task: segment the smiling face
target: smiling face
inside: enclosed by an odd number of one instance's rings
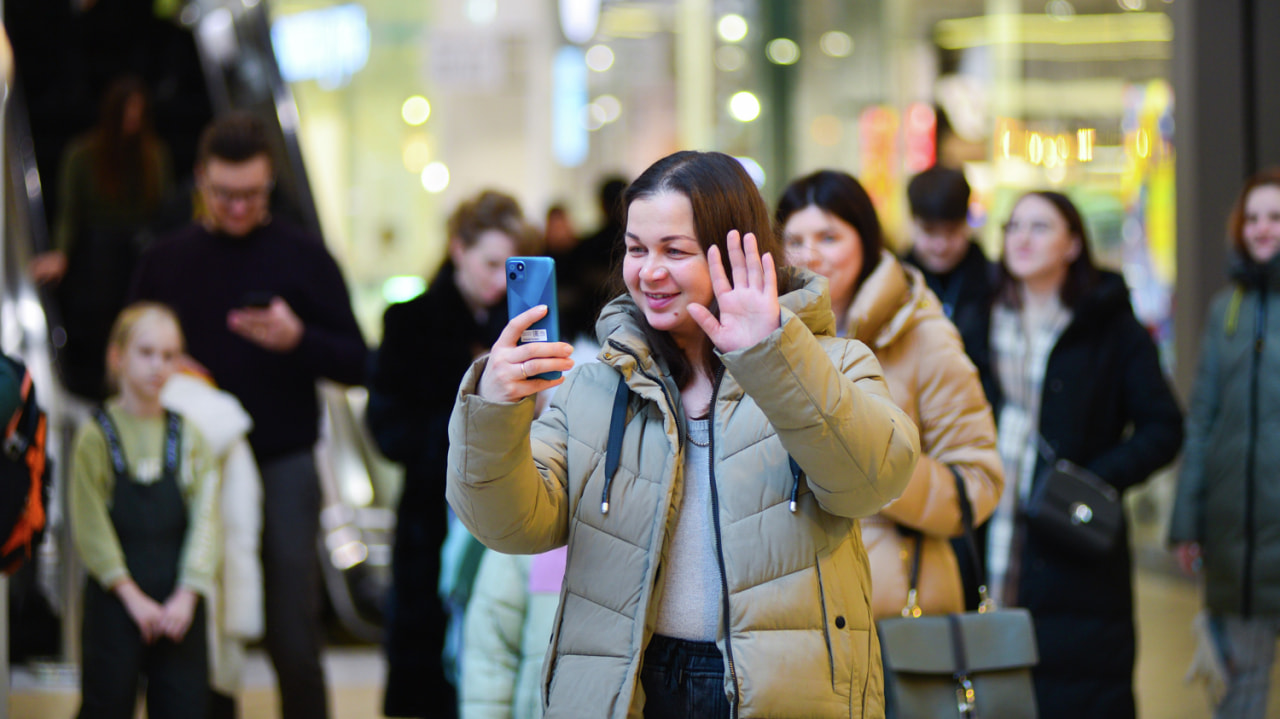
[[[474,310],[490,308],[502,299],[506,290],[505,261],[516,253],[517,243],[511,236],[499,230],[489,229],[480,233],[468,248],[459,239],[450,243],[450,254],[456,268],[455,281],[464,299]]]
[[[1068,268],[1081,251],[1081,239],[1070,232],[1066,221],[1049,199],[1031,193],[1018,201],[1005,227],[1004,248],[1004,262],[1011,276],[1026,285],[1038,288],[1060,288],[1066,279]]]
[[[702,340],[703,330],[689,314],[688,307],[694,303],[709,307],[714,298],[706,255],[696,236],[692,206],[684,195],[673,191],[635,199],[628,208],[623,267],[623,278],[628,292],[653,328],[670,333],[678,345],[687,352]]]
[[[233,237],[242,237],[268,221],[270,193],[273,187],[273,175],[271,161],[266,155],[256,155],[242,162],[232,162],[216,157],[210,158],[197,172],[197,181],[203,201],[209,213],[214,229]]]
[[[1244,209],[1244,220],[1242,228],[1242,236],[1246,250],[1253,260],[1261,264],[1267,264],[1280,250],[1280,185],[1264,184],[1252,189],[1246,199]]]
[[[833,306],[839,314],[846,310],[856,292],[858,280],[864,264],[862,241],[857,229],[839,217],[813,204],[793,213],[787,218],[783,231],[783,240],[788,263],[815,271],[828,279]]]

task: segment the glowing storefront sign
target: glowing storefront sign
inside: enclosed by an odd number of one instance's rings
[[[552,149],[555,160],[563,167],[576,167],[586,160],[589,148],[588,129],[584,121],[588,98],[587,66],[583,51],[575,46],[565,46],[558,51],[553,61],[552,76]]]
[[[345,4],[323,9],[307,11],[281,17],[272,24],[271,33],[272,44],[285,81],[294,82],[314,79],[330,87],[342,86],[367,63],[370,49],[370,36],[366,13],[363,6],[356,4]]]

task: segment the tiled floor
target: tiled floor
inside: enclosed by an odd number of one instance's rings
[[[1200,605],[1192,582],[1160,570],[1143,569],[1137,573],[1137,590],[1140,646],[1138,668],[1139,709],[1141,719],[1209,719],[1210,713],[1200,689],[1184,684],[1182,678],[1194,646],[1188,625]],[[327,674],[332,688],[333,719],[378,719],[380,715],[382,660],[376,648],[332,650],[326,657]],[[74,716],[78,699],[73,675],[35,677],[29,672],[16,672],[9,706],[11,719],[68,719]],[[246,688],[240,699],[243,719],[272,719],[277,716],[271,671],[261,656],[254,656],[247,673]],[[1280,719],[1280,702],[1273,701],[1269,717]]]

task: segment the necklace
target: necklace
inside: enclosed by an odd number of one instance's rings
[[[693,438],[692,433],[688,433],[687,436],[688,441],[696,446],[700,447],[705,448],[709,447],[710,442],[710,438],[705,442],[700,442]]]

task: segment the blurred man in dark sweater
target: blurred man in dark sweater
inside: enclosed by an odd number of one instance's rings
[[[264,514],[262,545],[265,603],[265,644],[279,678],[283,719],[321,719],[328,716],[325,682],[319,658],[322,644],[320,566],[317,551],[321,497],[312,448],[318,438],[319,411],[315,383],[322,376],[348,385],[362,383],[367,349],[355,320],[345,282],[320,238],[272,217],[268,208],[275,172],[264,124],[251,115],[235,114],[214,121],[201,136],[195,173],[203,208],[202,219],[155,243],[143,256],[134,279],[132,297],[170,304],[181,320],[191,358],[204,367],[219,386],[235,395],[255,421],[249,439],[262,474]]]

